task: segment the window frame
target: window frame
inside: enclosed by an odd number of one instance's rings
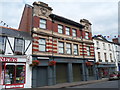
[[[58,24],[58,32],[59,34],[63,34],[63,29],[63,25]],[[62,28],[60,28],[61,26]],[[61,33],[61,31],[62,31],[62,32]]]
[[[90,50],[90,46],[88,46],[86,47],[87,55],[88,56],[92,55],[91,54]]]
[[[14,53],[18,54],[23,54],[24,52],[24,48],[25,44],[24,46],[25,43],[23,39],[24,38],[15,38],[14,45]],[[16,40],[22,40],[22,44],[23,43],[21,51],[17,51],[16,49]],[[17,47],[21,47],[19,45],[20,45],[19,43],[18,46]],[[19,53],[17,53],[17,52],[18,52]]]
[[[41,52],[46,52],[46,39],[44,38],[39,38],[39,42],[38,40],[39,44],[39,49],[37,49]],[[44,44],[40,44],[40,40],[44,40],[45,43]],[[44,50],[40,50],[40,46],[44,46],[45,47]]]
[[[73,44],[73,53],[74,55],[78,55],[78,44]],[[77,54],[75,54],[75,52],[77,49]],[[75,46],[77,46],[76,50],[75,48],[74,45]]]
[[[70,35],[70,27],[65,27],[66,33],[66,35]]]
[[[61,54],[64,54],[64,46],[64,42],[59,41],[58,44],[58,53]],[[61,44],[62,42],[63,46],[59,46],[60,42]],[[63,51],[62,53],[60,51],[60,50],[62,47]]]
[[[73,37],[77,37],[77,29],[72,28],[72,35]],[[74,33],[74,31],[75,31],[75,32]]]
[[[47,20],[42,18],[40,18],[39,24],[40,22],[39,27],[42,29],[46,29],[47,27]],[[40,21],[45,21],[45,23],[44,23]],[[44,25],[44,27],[41,27],[41,25]]]
[[[89,39],[89,32],[85,32],[85,39]]]
[[[71,43],[66,43],[66,54],[72,54]],[[67,49],[71,50],[70,51],[70,53],[67,53]],[[70,45],[70,47],[67,47],[67,45]]]
[[[1,53],[0,54],[4,54],[5,53],[5,49],[6,49],[6,40],[7,39],[6,36],[0,36],[2,38],[2,43],[1,43],[1,46],[2,48],[0,48],[1,49]],[[3,42],[3,41],[5,41]],[[4,40],[3,40],[4,39]],[[3,46],[2,46],[3,45]]]

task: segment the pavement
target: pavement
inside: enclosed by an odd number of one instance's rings
[[[40,88],[62,88],[71,87],[83,85],[95,83],[101,82],[108,81],[108,78],[104,78],[97,80],[83,81],[77,82],[67,83],[63,83],[50,86],[37,87]]]

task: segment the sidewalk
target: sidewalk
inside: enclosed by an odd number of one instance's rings
[[[95,83],[99,82],[108,81],[108,78],[102,78],[104,79],[96,80],[84,81],[78,82],[66,83],[58,84],[50,86],[46,86],[40,87],[38,88],[61,88],[70,87],[82,85]]]

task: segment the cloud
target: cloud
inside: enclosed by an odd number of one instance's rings
[[[92,28],[93,34],[99,34],[108,35],[106,34],[112,35],[117,34],[118,26],[118,17],[117,19],[118,11],[118,0],[84,0],[44,0],[43,2],[47,3],[48,4],[53,8],[53,13],[64,17],[75,21],[77,22],[81,21],[79,20],[84,18],[88,19],[92,24]],[[5,1],[0,1],[0,20],[4,20],[10,27],[18,28],[19,22],[20,24],[20,20],[23,10],[24,6],[26,3],[32,5],[33,2],[36,1],[40,1],[38,0],[13,0],[8,2],[8,0],[3,0]]]

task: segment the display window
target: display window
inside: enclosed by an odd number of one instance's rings
[[[23,83],[24,85],[25,81],[25,63],[2,63],[2,73],[3,83],[4,85],[9,84],[22,84]]]

